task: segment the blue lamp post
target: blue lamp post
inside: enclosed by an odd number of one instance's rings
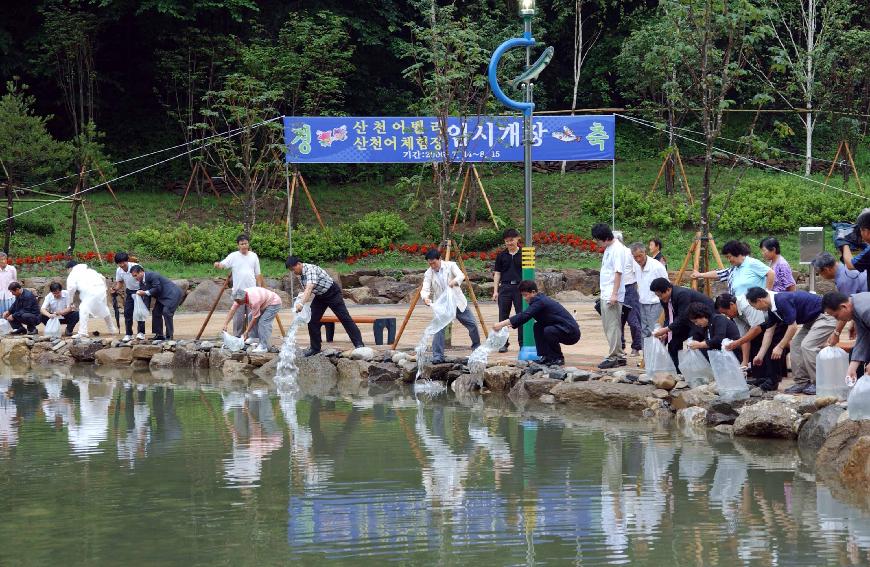
[[[522,277],[526,280],[535,280],[535,251],[532,238],[532,182],[531,178],[532,118],[534,109],[533,94],[533,82],[552,59],[554,48],[548,47],[535,63],[531,64],[531,48],[537,44],[532,35],[532,20],[535,14],[535,0],[519,0],[519,13],[523,20],[524,26],[523,36],[507,40],[496,49],[491,58],[488,68],[489,83],[495,97],[503,104],[509,108],[522,111],[524,118],[523,142],[524,146],[524,192],[525,196],[524,215],[524,244],[522,256]],[[526,48],[526,64],[524,72],[509,82],[509,86],[523,89],[523,102],[517,101],[507,96],[498,83],[497,72],[499,62],[504,53],[513,48]],[[523,328],[523,347],[520,352],[519,360],[538,360],[531,320]]]

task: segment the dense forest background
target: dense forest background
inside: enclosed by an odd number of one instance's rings
[[[277,215],[284,188],[280,125],[266,120],[282,115],[448,115],[505,111],[492,98],[485,80],[486,63],[497,44],[522,32],[516,0],[319,0],[275,2],[268,0],[41,0],[7,4],[0,24],[0,154],[2,181],[17,189],[38,183],[41,191],[70,193],[82,170],[90,171],[88,185],[173,156],[165,152],[140,161],[117,162],[152,151],[209,138],[214,143],[118,182],[122,190],[159,192],[173,184],[185,184],[196,161],[207,164],[211,174],[235,189],[243,204],[222,212],[247,228]],[[629,226],[683,231],[714,220],[707,205],[753,214],[762,200],[750,187],[759,180],[742,172],[719,147],[806,176],[824,174],[841,140],[849,141],[859,170],[866,166],[865,142],[870,104],[870,2],[853,0],[538,0],[533,32],[540,45],[553,45],[556,57],[534,85],[538,112],[615,108],[645,124],[619,119],[617,160],[639,163],[633,170],[620,169],[620,215]],[[435,168],[435,176],[415,166],[331,166],[305,168],[317,198],[329,201],[336,186],[366,183],[365,190],[404,215],[423,205],[427,215],[405,215],[413,227],[429,221],[433,239],[446,234],[463,168]],[[683,135],[695,140],[680,143],[701,205],[682,201],[665,215],[628,203],[634,194],[644,196],[669,147]],[[602,211],[582,210],[583,219],[609,217],[609,205],[597,194],[607,175],[563,179],[550,175],[535,186],[562,196],[580,186]],[[512,166],[491,165],[484,174],[504,172],[505,195],[494,195],[496,214],[510,221],[516,183]],[[577,223],[580,214],[542,210],[543,229]],[[763,206],[758,225],[741,225],[718,212],[724,228],[761,231],[768,216]],[[811,186],[805,214],[787,218],[783,231],[800,222],[814,222]],[[343,208],[335,198],[336,220],[357,217],[375,208]],[[763,187],[801,206],[802,195],[789,195],[789,184]],[[513,76],[522,63],[515,54],[504,64],[504,76]],[[674,163],[668,162],[666,195],[681,193],[673,184]],[[824,217],[843,214],[834,198]],[[207,137],[233,131],[233,139]],[[96,225],[112,222],[95,213]],[[396,191],[376,193],[385,185]]]

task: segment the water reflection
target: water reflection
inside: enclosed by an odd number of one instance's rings
[[[0,499],[0,540],[11,543],[0,554],[0,564],[9,564],[3,553],[45,548],[74,557],[73,564],[96,564],[110,551],[121,562],[126,548],[133,563],[172,564],[310,564],[324,561],[513,564],[769,565],[870,564],[870,514],[835,498],[825,486],[815,483],[811,465],[799,461],[793,445],[681,434],[665,425],[620,415],[532,414],[471,399],[467,407],[447,401],[419,403],[408,392],[384,390],[366,398],[309,398],[297,393],[201,384],[194,389],[176,387],[138,376],[102,380],[78,374],[74,377],[50,375],[41,380],[0,378],[0,473],[6,499]],[[183,538],[197,553],[195,561],[185,552],[165,551],[168,537]],[[75,538],[82,518],[89,518],[86,549]],[[131,547],[120,534],[135,532],[139,541]]]

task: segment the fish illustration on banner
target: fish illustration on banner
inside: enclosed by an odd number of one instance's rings
[[[471,163],[523,161],[523,131],[522,118],[517,116],[474,116],[464,118],[451,116],[446,123],[435,117],[284,117],[284,123],[287,163],[429,163],[447,158]],[[615,116],[534,116],[530,133],[534,161],[580,161],[613,160],[615,153]]]

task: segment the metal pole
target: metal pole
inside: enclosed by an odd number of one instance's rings
[[[616,228],[615,217],[615,155],[612,161],[612,221],[611,225],[614,229]]]
[[[535,250],[533,240],[532,205],[533,200],[532,191],[532,145],[533,141],[532,128],[532,110],[524,110],[524,195],[525,199],[524,208],[524,243],[522,263],[522,279],[535,281]],[[538,358],[533,329],[533,322],[529,321],[523,327],[523,346],[518,355],[519,360],[537,360]],[[525,83],[524,96],[524,102],[528,104],[533,103],[534,84],[530,81]],[[524,16],[524,37],[532,38],[531,16]],[[526,70],[531,64],[531,46],[526,46]],[[528,304],[523,300],[523,307],[527,308]]]
[[[288,255],[293,255],[292,238],[292,230],[291,213],[292,203],[290,193],[290,183],[289,164],[285,161],[285,179],[288,203],[287,210],[288,241]],[[290,277],[290,292],[291,302],[294,298],[294,286],[293,284],[294,280],[292,274]]]

